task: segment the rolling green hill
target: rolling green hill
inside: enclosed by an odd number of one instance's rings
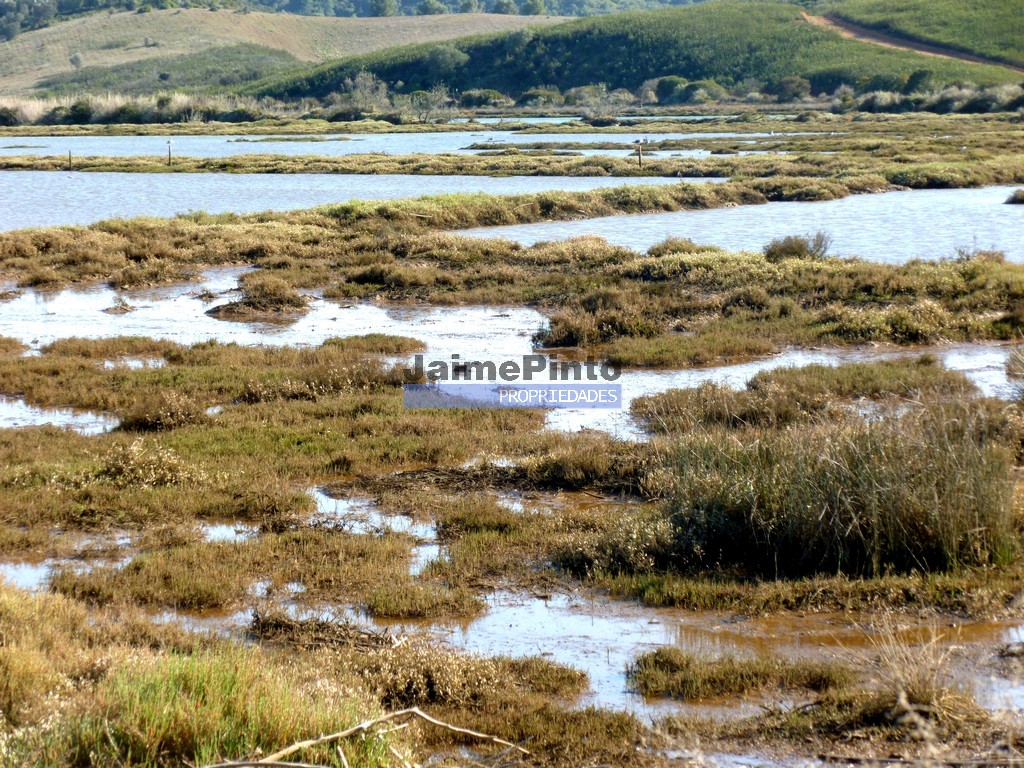
[[[396,41],[415,42],[440,41],[467,35],[515,30],[530,25],[557,23],[561,19],[485,14],[383,18],[341,18],[262,13],[242,14],[226,10],[177,9],[138,13],[130,12],[89,14],[22,34],[0,44],[0,94],[28,94],[45,79],[77,74],[72,59],[76,54],[83,85],[119,90],[152,76],[153,68],[136,69],[127,66],[154,59],[165,60],[156,66],[156,72],[182,73],[201,70],[210,63],[206,55],[187,61],[173,61],[180,57],[207,53],[213,49],[245,45],[269,47],[311,64],[391,47]],[[229,74],[237,64],[243,73],[262,67],[261,75],[269,74],[268,64],[287,62],[286,57],[261,55],[251,50],[240,49],[217,56],[223,69],[218,75]],[[120,67],[105,82],[98,68]],[[51,82],[59,90],[75,76]]]
[[[821,8],[831,16],[884,32],[895,37],[935,44],[957,51],[1024,66],[1024,1],[1016,0],[834,0]]]
[[[597,83],[633,89],[652,78],[676,75],[692,80],[712,79],[725,87],[753,78],[770,87],[795,74],[808,79],[816,91],[831,91],[843,83],[865,89],[881,88],[921,70],[930,70],[933,83],[971,82],[984,85],[1018,82],[1020,76],[1004,68],[943,59],[852,40],[807,22],[799,5],[731,0],[713,0],[695,6],[575,20],[542,29],[463,39],[445,45],[423,44],[385,50],[317,67],[305,73],[255,85],[252,93],[281,97],[324,96],[337,89],[343,79],[365,69],[392,83],[402,82],[406,91],[425,89],[441,81],[457,91],[486,87],[514,95],[548,83],[563,89]]]
[[[162,90],[179,89],[197,93],[211,92],[298,68],[301,62],[288,52],[251,44],[240,44],[232,46],[214,47],[196,53],[152,58],[108,67],[87,67],[41,80],[36,86],[41,92],[51,96],[72,95],[83,93],[114,92],[131,95],[143,95]]]

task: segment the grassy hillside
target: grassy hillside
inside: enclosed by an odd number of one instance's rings
[[[299,60],[287,52],[251,44],[240,44],[232,46],[210,48],[197,53],[153,58],[107,67],[86,67],[42,80],[36,86],[47,95],[57,96],[84,93],[113,92],[134,95],[143,95],[166,89],[183,89],[192,92],[211,92],[295,69],[300,65]]]
[[[823,10],[833,16],[900,37],[941,45],[951,49],[1024,66],[1024,2],[1020,0],[840,0],[824,5]]]
[[[981,84],[1016,82],[1020,76],[1001,68],[946,60],[847,39],[804,21],[800,6],[775,3],[714,1],[689,7],[576,20],[540,30],[470,38],[443,46],[420,44],[382,51],[318,67],[307,73],[260,85],[253,91],[267,95],[294,97],[306,95],[323,96],[335,89],[342,80],[364,68],[391,82],[403,82],[406,90],[425,88],[442,81],[454,89],[493,88],[513,95],[547,83],[563,88],[604,82],[611,88],[634,88],[651,78],[677,74],[690,80],[712,79],[727,87],[753,77],[770,87],[790,75],[804,76],[818,90],[832,90],[841,84],[869,87],[872,82],[884,83],[925,68],[933,73],[933,82],[969,81]]]
[[[0,44],[0,93],[27,93],[44,79],[76,71],[70,59],[78,53],[81,70],[130,64],[151,59],[162,59],[204,52],[214,48],[250,44],[280,50],[304,62],[318,62],[365,53],[394,45],[396,41],[415,42],[438,41],[468,35],[518,29],[530,24],[554,23],[559,19],[483,14],[386,18],[330,18],[282,14],[217,12],[195,9],[179,9],[144,13],[103,13],[84,16],[20,35]]]

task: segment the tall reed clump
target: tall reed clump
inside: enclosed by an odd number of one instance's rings
[[[659,491],[664,494],[673,534],[669,567],[687,569],[717,566],[776,576],[799,576],[829,572],[873,577],[889,572],[944,571],[966,566],[1003,563],[1012,558],[1017,545],[1012,509],[1011,452],[992,436],[991,418],[977,407],[960,404],[928,406],[885,419],[813,425],[804,428],[732,434],[715,431],[682,435],[668,450],[666,469],[657,474]]]

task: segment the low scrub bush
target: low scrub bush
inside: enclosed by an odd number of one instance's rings
[[[831,244],[831,237],[825,233],[820,231],[812,236],[788,236],[772,240],[763,250],[766,259],[773,264],[786,259],[796,259],[811,260],[825,258],[828,254]]]
[[[140,438],[131,443],[113,446],[102,459],[100,468],[96,475],[97,479],[105,480],[121,487],[155,487],[172,485],[195,484],[203,482],[206,478],[203,472],[192,467],[169,448],[149,445]]]
[[[255,310],[268,312],[305,307],[305,301],[297,291],[288,283],[279,277],[255,273],[251,273],[242,278],[240,282],[245,304]]]
[[[459,654],[422,643],[407,644],[341,660],[344,667],[360,676],[387,708],[433,705],[452,706],[467,706],[480,702],[503,682],[495,660]]]
[[[120,428],[127,431],[143,432],[168,430],[190,425],[205,424],[210,420],[204,407],[192,398],[173,390],[169,390],[141,399],[131,408],[121,415]]]

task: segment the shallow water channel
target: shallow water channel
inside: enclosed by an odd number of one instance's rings
[[[68,136],[0,137],[0,155],[53,155],[66,157],[69,151],[75,156],[147,156],[166,157],[169,141],[173,156],[216,157],[256,154],[337,156],[374,153],[395,155],[461,153],[473,153],[466,147],[476,143],[520,144],[573,142],[578,143],[599,143],[612,142],[629,144],[654,137],[658,140],[734,139],[749,140],[773,137],[771,132],[742,133],[733,131],[652,133],[641,132],[545,133],[538,131],[469,130],[442,132],[359,134],[328,134],[316,136],[281,135],[150,136]]]
[[[857,256],[888,263],[956,256],[958,249],[1002,250],[1010,261],[1024,261],[1024,206],[1004,204],[1016,187],[994,186],[975,189],[897,191],[880,194],[854,195],[828,202],[790,202],[655,214],[615,216],[564,222],[550,222],[463,230],[460,234],[484,238],[503,238],[526,244],[590,235],[600,236],[612,243],[642,251],[670,237],[691,239],[695,243],[717,245],[732,251],[758,251],[774,238],[823,231],[832,237],[832,255]]]
[[[726,179],[531,176],[505,177],[442,175],[260,174],[207,173],[169,174],[43,171],[0,171],[0,199],[17,202],[0,207],[0,231],[30,227],[87,224],[105,219],[144,216],[172,216],[192,211],[245,213],[294,210],[354,200],[384,200],[457,193],[522,194],[558,190],[579,191],[622,186],[666,185],[686,181],[697,183],[722,181]]]

